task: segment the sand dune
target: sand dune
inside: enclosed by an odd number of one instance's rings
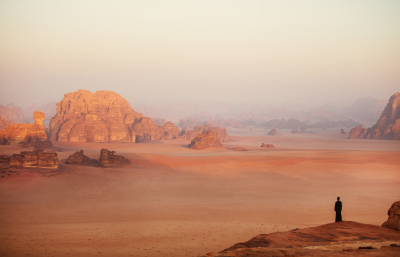
[[[50,178],[31,173],[9,176],[0,180],[0,241],[0,256],[196,256],[219,251],[239,242],[248,240],[255,235],[325,224],[334,221],[334,202],[339,195],[343,203],[343,219],[377,225],[381,225],[387,218],[387,210],[394,201],[398,200],[400,181],[398,170],[400,163],[399,145],[388,141],[372,140],[349,140],[329,135],[311,135],[267,137],[256,131],[254,136],[236,134],[222,148],[197,151],[186,148],[187,141],[170,140],[132,144],[114,143],[110,144],[53,142],[63,151],[58,153],[60,160],[65,159],[76,150],[83,149],[90,158],[98,158],[101,147],[116,151],[133,161],[129,167],[114,169],[74,166],[63,174]],[[0,154],[16,153],[23,149],[13,146],[0,146]],[[232,146],[245,146],[249,151],[243,153],[226,149]],[[275,144],[277,149],[260,149],[261,142]]]

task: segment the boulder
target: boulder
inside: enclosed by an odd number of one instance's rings
[[[274,148],[276,147],[272,144],[266,144],[262,143],[261,147],[270,148]]]
[[[340,134],[346,134],[346,132],[342,129],[341,128]]]
[[[278,133],[276,129],[272,129],[267,135],[271,136],[275,136],[279,134]]]
[[[388,211],[388,220],[384,222],[381,226],[387,228],[395,230],[400,231],[400,201],[398,201],[393,203]]]
[[[212,131],[205,131],[201,134],[198,134],[198,136],[190,142],[192,143],[188,145],[190,147],[189,148],[197,150],[203,149],[211,147],[221,147],[222,145],[220,141],[217,137],[216,133]]]
[[[352,128],[349,134],[349,139],[372,139],[395,140],[400,140],[400,91],[391,96],[388,103],[376,124],[369,128],[364,128],[360,125]]]
[[[130,164],[130,162],[128,159],[121,155],[115,155],[116,152],[114,151],[109,151],[106,149],[101,149],[99,162],[101,166],[106,167],[113,167],[124,166]]]

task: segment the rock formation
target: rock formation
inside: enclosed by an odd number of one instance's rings
[[[276,129],[272,129],[267,135],[271,136],[275,136],[279,134],[278,133]]]
[[[13,166],[31,168],[37,167],[40,168],[51,168],[55,169],[58,168],[58,160],[56,152],[45,152],[42,150],[37,150],[33,151],[23,151],[19,154],[15,154],[11,157],[3,156],[0,157],[1,163],[5,163]]]
[[[212,131],[216,133],[217,137],[220,141],[225,142],[229,139],[228,133],[227,133],[226,129],[222,129],[218,127],[212,127],[208,124],[200,126],[196,125],[194,129],[193,130],[189,130],[183,129],[180,133],[179,139],[186,140],[191,140],[197,137],[197,135],[204,132],[205,131]]]
[[[346,132],[342,129],[341,128],[340,134],[346,134]]]
[[[400,140],[400,91],[391,96],[388,103],[376,124],[369,128],[368,129],[364,128],[360,125],[352,128],[349,134],[349,139],[373,139],[396,140]]]
[[[99,164],[97,160],[92,159],[85,155],[83,150],[80,150],[69,156],[67,160],[66,161],[67,164],[77,165],[92,166],[99,166]]]
[[[114,151],[109,151],[106,149],[101,149],[99,162],[101,166],[105,167],[109,167],[122,166],[130,164],[130,162],[128,159],[121,155],[115,155],[116,152]]]
[[[211,147],[221,147],[222,145],[220,141],[217,137],[216,133],[212,131],[205,131],[201,134],[198,134],[198,136],[190,142],[192,143],[188,145],[190,147],[189,148],[197,150],[203,149]]]
[[[138,142],[146,140],[158,140],[165,136],[170,139],[177,137],[177,133],[171,135],[172,128],[171,123],[163,127],[158,126],[149,118],[143,117],[143,115],[134,111],[126,100],[115,92],[109,91],[99,91],[92,93],[86,90],[80,90],[76,92],[65,94],[63,100],[57,103],[57,114],[50,120],[49,132],[51,140],[60,141],[83,142]],[[165,132],[164,127],[167,129]]]
[[[211,257],[224,256],[235,257],[244,256],[248,257],[265,256],[366,256],[399,256],[400,252],[399,244],[392,244],[400,240],[400,233],[396,231],[392,231],[375,225],[364,224],[351,221],[344,221],[319,226],[293,230],[284,232],[278,232],[258,235],[245,242],[238,243],[218,253],[209,253],[204,256]]]
[[[6,118],[2,118],[0,115],[0,130],[4,130],[8,125],[14,124],[14,122]]]
[[[22,122],[24,117],[24,113],[21,107],[14,107],[16,106],[12,103],[11,103],[6,106],[0,105],[0,116],[2,116],[2,117],[10,120],[14,122]]]
[[[35,120],[34,124],[25,123],[21,124],[20,123],[9,125],[3,130],[0,131],[0,144],[10,145],[14,145],[21,144],[27,147],[42,148],[50,147],[51,143],[48,139],[45,127],[43,121],[45,115],[41,112],[35,111],[33,116]]]
[[[395,230],[400,231],[400,201],[396,201],[398,202],[393,203],[388,211],[388,220],[383,223],[382,226],[383,227]]]
[[[272,144],[266,144],[262,143],[261,147],[270,148],[274,148],[276,147]]]

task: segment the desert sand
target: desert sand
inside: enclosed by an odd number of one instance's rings
[[[268,129],[243,130],[235,129],[229,132],[231,141],[223,143],[223,147],[201,150],[192,150],[187,147],[189,141],[167,140],[138,143],[87,143],[53,142],[53,146],[63,149],[57,154],[61,162],[74,152],[81,149],[91,158],[98,158],[102,147],[112,150],[130,159],[132,163],[128,167],[114,169],[76,166],[67,166],[62,174],[49,177],[29,172],[0,178],[0,256],[200,256],[210,252],[218,252],[239,242],[246,241],[259,234],[317,226],[333,222],[335,217],[334,204],[338,195],[343,203],[343,220],[371,224],[380,226],[387,218],[387,211],[392,203],[399,200],[400,186],[400,142],[377,140],[349,140],[337,130],[318,131],[314,134],[291,134],[287,131],[280,131],[281,135],[273,137],[267,136]],[[0,154],[18,153],[22,148],[15,146],[0,146]],[[277,149],[264,149],[260,147],[261,143],[274,144]],[[248,151],[241,152],[230,150],[236,146],[246,147]]]

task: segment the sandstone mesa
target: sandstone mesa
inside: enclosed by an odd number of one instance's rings
[[[179,129],[173,124],[168,122],[161,127],[157,125],[149,118],[143,116],[143,114],[135,112],[126,100],[117,93],[110,91],[96,91],[95,93],[85,90],[78,90],[77,92],[69,93],[64,95],[64,99],[57,103],[57,111],[55,116],[51,118],[49,129],[49,133],[51,140],[59,141],[82,142],[140,142],[146,140],[174,139],[179,136]]]

